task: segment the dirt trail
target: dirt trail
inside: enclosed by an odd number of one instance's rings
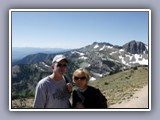
[[[115,104],[110,106],[109,108],[148,108],[148,86],[149,85],[145,86],[141,89],[138,91],[136,91],[132,98],[128,101],[123,102],[120,104]]]

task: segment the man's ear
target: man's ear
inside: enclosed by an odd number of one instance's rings
[[[52,64],[51,68],[53,71],[54,67],[54,64]]]

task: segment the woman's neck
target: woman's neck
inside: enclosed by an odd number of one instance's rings
[[[88,86],[85,87],[81,88],[79,88],[80,91],[83,92],[87,90]]]

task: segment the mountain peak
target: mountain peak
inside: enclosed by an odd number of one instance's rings
[[[132,53],[133,54],[143,54],[143,53],[148,51],[145,44],[142,42],[133,40],[123,45],[123,49],[127,51],[128,52]]]
[[[103,45],[114,46],[112,44],[105,42],[93,42],[92,45]]]

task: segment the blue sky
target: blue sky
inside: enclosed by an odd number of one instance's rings
[[[134,11],[126,12],[119,11],[117,12],[107,12],[109,11],[101,12],[62,12],[29,12],[19,11],[17,12],[12,12],[12,47],[29,47],[52,48],[79,48],[91,44],[96,41],[97,42],[106,42],[110,43],[114,45],[122,45],[132,40],[141,41],[148,45],[148,12],[143,11],[139,12],[132,12]]]

